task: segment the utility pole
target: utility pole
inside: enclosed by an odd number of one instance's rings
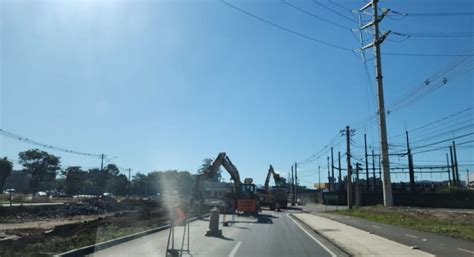
[[[469,188],[469,182],[470,184],[469,175],[469,171],[470,170],[466,169],[466,188]]]
[[[376,190],[376,178],[375,161],[375,156],[373,148],[372,150],[372,163],[373,179],[373,191],[375,194]]]
[[[346,137],[346,144],[347,150],[346,148],[347,166],[347,205],[349,209],[352,209],[353,202],[352,191],[352,180],[351,163],[350,142],[350,137],[354,130],[350,130],[350,126],[346,126],[346,127],[345,131],[341,131]]]
[[[415,193],[416,188],[414,174],[413,158],[411,152],[409,141],[408,131],[406,131],[406,139],[407,149],[408,161],[409,175],[410,187],[410,191],[411,193]]]
[[[295,173],[295,200],[297,204],[298,198],[299,188],[297,168],[297,164],[296,161],[294,165]]]
[[[129,168],[128,171],[128,178],[130,182],[131,180],[131,168]]]
[[[460,185],[460,182],[458,166],[457,156],[456,149],[456,145],[454,139],[452,143],[453,145],[454,162],[455,171],[456,175],[456,184],[459,188]]]
[[[369,171],[368,160],[367,143],[367,138],[366,134],[364,134],[364,138],[365,154],[365,160],[366,176],[366,192],[370,191],[369,190]]]
[[[448,153],[446,153],[447,166],[448,180],[450,188],[452,186],[451,175],[449,161]]]
[[[360,187],[359,179],[360,163],[357,162],[356,165],[356,173],[355,190],[355,203],[356,207],[360,207],[361,206],[361,202]]]
[[[291,193],[292,199],[291,206],[295,206],[295,195],[294,188],[295,190],[294,183],[294,173],[293,166],[291,166],[291,179],[292,177],[291,181],[292,181],[291,185],[292,191],[291,189],[292,195]]]
[[[456,174],[454,165],[454,161],[453,150],[452,146],[449,146],[450,154],[451,165],[450,165],[452,173],[453,179],[453,185],[456,186],[457,186],[456,178]]]
[[[321,189],[321,173],[320,168],[322,167],[318,166],[318,182],[319,180],[318,185],[318,189]]]
[[[469,188],[469,171],[467,168],[466,173],[466,188]]]
[[[103,170],[104,156],[106,155],[102,154],[101,155],[101,171],[103,171]]]
[[[381,61],[381,55],[380,46],[386,38],[390,32],[389,31],[380,36],[379,24],[387,13],[389,12],[389,9],[383,11],[381,16],[378,15],[379,8],[378,7],[378,0],[372,0],[360,9],[360,13],[372,6],[373,14],[373,20],[367,24],[363,26],[359,29],[363,30],[369,27],[373,26],[374,30],[374,41],[360,49],[363,50],[373,47],[375,56],[375,74],[377,82],[378,107],[380,138],[383,173],[383,192],[384,206],[393,206],[392,189],[391,184],[388,145],[385,110],[383,87],[383,81]]]
[[[330,193],[332,191],[331,182],[330,171],[331,173],[329,161],[330,159],[328,155],[327,160],[328,176],[328,189]]]
[[[341,154],[339,150],[338,152],[338,183],[339,181],[338,185],[339,191],[342,191],[342,183],[341,166]]]
[[[337,191],[335,190],[334,189],[334,185],[335,187],[334,182],[335,182],[334,175],[334,162],[333,147],[331,147],[331,178],[330,182],[332,191]]]

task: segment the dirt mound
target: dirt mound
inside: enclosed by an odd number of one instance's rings
[[[146,215],[148,215],[160,209],[160,203],[152,200],[141,200],[127,199],[120,201],[118,201],[112,198],[98,198],[96,199],[88,199],[81,202],[75,202],[65,203],[61,205],[29,206],[0,207],[0,223],[14,223],[50,219],[58,219],[76,216],[81,216],[94,215],[124,211],[135,210]]]

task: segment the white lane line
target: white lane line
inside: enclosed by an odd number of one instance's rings
[[[230,251],[229,257],[234,257],[237,252],[237,251],[242,243],[242,241],[239,241],[234,247],[231,252]]]
[[[407,234],[404,235],[410,237],[414,238],[418,238],[418,236]]]
[[[381,229],[381,227],[374,225],[371,226],[378,229]]]
[[[303,231],[312,239],[316,242],[325,250],[333,257],[337,257],[338,256],[327,247],[323,244],[321,242],[308,232],[296,221],[288,214],[286,215]]]
[[[457,250],[472,254],[474,254],[474,251],[467,250],[462,248],[457,248]]]

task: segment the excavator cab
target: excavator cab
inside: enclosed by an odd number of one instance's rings
[[[244,183],[240,185],[240,190],[237,202],[237,211],[239,212],[246,213],[257,214],[259,210],[259,198],[256,191],[256,185],[252,183],[254,181],[250,178],[245,178]]]
[[[246,199],[254,198],[256,194],[256,185],[254,184],[241,184],[241,188],[240,193],[241,198]]]

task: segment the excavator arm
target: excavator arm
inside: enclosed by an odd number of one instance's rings
[[[233,181],[236,193],[240,193],[241,183],[240,176],[238,170],[228,157],[225,152],[221,152],[205,172],[197,176],[197,189],[200,191],[202,188],[202,184],[205,179],[213,178],[221,166],[223,166],[230,176]]]
[[[264,186],[265,193],[268,193],[269,191],[269,187],[270,177],[273,176],[275,184],[278,187],[284,187],[286,183],[286,181],[283,177],[282,179],[279,174],[275,172],[271,164],[270,167],[268,171]]]

